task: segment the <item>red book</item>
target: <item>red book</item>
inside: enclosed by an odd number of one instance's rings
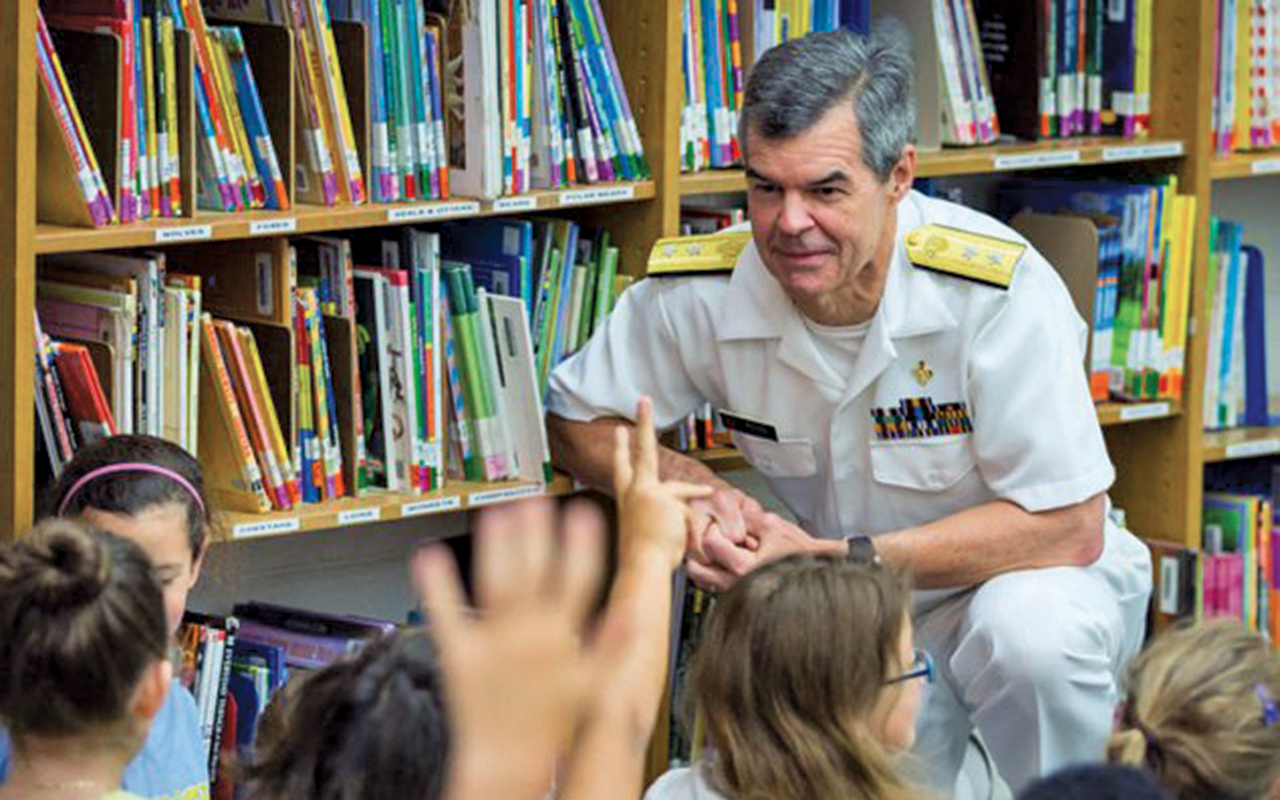
[[[61,379],[68,413],[80,435],[83,446],[102,438],[116,435],[117,431],[113,416],[87,348],[83,345],[57,342],[54,346],[57,369]]]

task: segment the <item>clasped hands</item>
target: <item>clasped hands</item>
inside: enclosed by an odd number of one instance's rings
[[[723,590],[762,564],[796,553],[818,550],[818,542],[801,528],[764,509],[755,499],[735,488],[726,486],[717,488],[711,495],[690,501],[691,512],[687,518],[687,531],[685,565],[688,575],[700,585]]]

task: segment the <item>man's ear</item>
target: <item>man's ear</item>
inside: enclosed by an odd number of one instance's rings
[[[173,679],[173,665],[168,659],[156,659],[144,672],[136,689],[132,708],[133,716],[139,721],[149,723],[159,712],[165,701]]]
[[[917,167],[917,150],[915,144],[907,143],[903,148],[901,157],[895,165],[889,179],[891,188],[890,193],[894,202],[901,201],[913,185]]]

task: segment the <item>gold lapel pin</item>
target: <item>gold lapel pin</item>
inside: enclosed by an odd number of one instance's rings
[[[928,385],[934,374],[933,371],[924,360],[920,360],[917,365],[914,372],[917,380],[922,388]]]

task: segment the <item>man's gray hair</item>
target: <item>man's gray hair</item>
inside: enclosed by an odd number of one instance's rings
[[[842,101],[851,100],[862,138],[862,160],[882,181],[888,179],[906,144],[914,141],[916,116],[909,34],[896,19],[879,20],[867,37],[847,31],[812,33],[802,38],[790,40],[765,52],[751,70],[739,118],[739,138],[745,153],[748,132],[769,139],[787,139],[802,133],[816,124],[825,113]]]

